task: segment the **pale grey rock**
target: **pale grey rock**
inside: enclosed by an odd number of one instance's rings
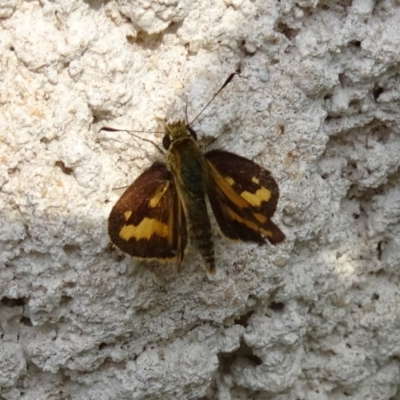
[[[396,1],[246,1],[76,1],[0,2],[0,396],[5,399],[138,399],[296,400],[303,399],[398,399],[400,383],[400,133],[399,83],[400,54],[400,3]],[[203,147],[222,148],[252,159],[272,172],[280,186],[281,198],[274,220],[288,236],[286,242],[278,246],[232,243],[222,238],[215,225],[217,276],[207,277],[197,250],[190,246],[181,275],[171,265],[136,261],[108,249],[107,216],[122,190],[162,154],[145,138],[160,145],[165,118],[184,118],[186,105],[189,121],[197,115],[227,77],[241,66],[241,72],[193,125]],[[117,132],[99,131],[104,125],[128,130]]]

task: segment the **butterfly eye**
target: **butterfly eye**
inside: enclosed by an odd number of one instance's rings
[[[197,141],[197,133],[189,126],[187,126],[188,131],[189,131],[191,136]]]
[[[163,139],[162,144],[163,142],[163,147],[167,150],[169,149],[171,142],[170,136],[167,134],[166,134]]]

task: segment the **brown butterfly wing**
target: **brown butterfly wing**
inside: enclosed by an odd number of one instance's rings
[[[215,150],[204,154],[208,162],[209,178],[209,184],[207,192],[211,206],[222,233],[233,240],[264,242],[264,236],[273,244],[281,242],[285,239],[284,233],[272,222],[271,218],[275,211],[279,196],[279,188],[271,174],[253,161],[229,152],[219,150]]]
[[[180,201],[171,175],[164,164],[155,163],[138,177],[126,190],[111,211],[108,222],[108,230],[111,242],[124,252],[134,257],[167,260],[176,260],[179,269],[187,243],[187,231],[185,218],[182,205]]]

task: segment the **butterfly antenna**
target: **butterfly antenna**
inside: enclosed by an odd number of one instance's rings
[[[224,83],[218,91],[214,94],[210,100],[202,109],[194,119],[189,123],[188,122],[188,126],[191,126],[202,114],[205,110],[211,103],[219,94],[230,82],[233,79],[234,75],[239,74],[236,72],[231,74],[230,74]]]
[[[185,118],[186,122],[185,120],[186,124],[187,124],[190,126],[190,124],[188,124],[188,109],[188,104],[186,104],[185,109]]]
[[[103,127],[98,131],[101,132],[101,131],[112,132],[125,131],[129,133],[133,136],[139,139],[150,143],[157,148],[157,149],[161,154],[165,155],[165,151],[160,148],[156,143],[149,139],[147,139],[135,134],[134,132],[147,133],[152,133],[152,134],[156,133],[160,133],[164,134],[164,132],[152,131],[134,131],[127,129],[120,129],[109,127]]]

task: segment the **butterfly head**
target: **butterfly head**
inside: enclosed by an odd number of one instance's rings
[[[166,125],[165,128],[166,133],[163,139],[163,147],[167,150],[169,149],[172,142],[188,138],[197,141],[197,135],[195,131],[185,122],[181,120]]]

